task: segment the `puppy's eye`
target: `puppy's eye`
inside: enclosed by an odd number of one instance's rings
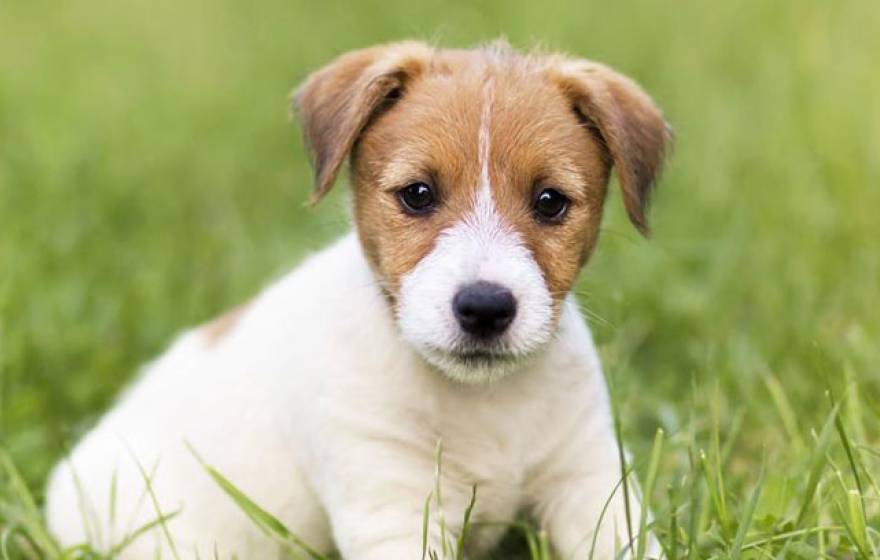
[[[435,206],[435,197],[433,189],[427,184],[422,182],[418,182],[409,185],[398,191],[398,197],[405,211],[411,214],[422,215],[431,212]]]
[[[543,222],[556,223],[560,221],[566,212],[569,206],[569,199],[555,189],[550,188],[546,188],[541,191],[535,199],[533,206],[536,217]]]

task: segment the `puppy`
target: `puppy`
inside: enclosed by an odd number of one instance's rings
[[[663,114],[635,83],[601,64],[559,55],[522,54],[501,43],[471,50],[440,50],[419,42],[402,42],[347,53],[310,76],[294,95],[316,176],[315,202],[328,192],[346,159],[350,162],[355,231],[309,259],[243,307],[209,325],[186,332],[153,364],[53,473],[46,496],[49,527],[66,546],[88,540],[105,550],[161,514],[172,517],[139,535],[121,554],[126,558],[170,557],[277,558],[282,546],[259,530],[208,475],[187,445],[312,548],[322,552],[337,550],[345,560],[406,560],[422,557],[423,509],[435,486],[438,441],[442,449],[439,500],[431,500],[432,519],[444,518],[449,537],[458,533],[474,486],[477,494],[467,551],[472,557],[491,549],[503,531],[498,525],[526,512],[546,531],[559,558],[587,558],[595,540],[595,558],[608,558],[630,546],[619,461],[607,393],[594,345],[570,291],[596,243],[611,169],[615,167],[628,215],[639,231],[647,232],[645,209],[669,139]],[[431,522],[427,545],[442,550],[440,523]],[[639,506],[631,495],[632,524],[637,531]]]

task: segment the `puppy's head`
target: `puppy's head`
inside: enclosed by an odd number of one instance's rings
[[[659,110],[636,84],[601,64],[553,55],[522,55],[502,44],[474,50],[437,50],[420,42],[389,44],[346,54],[309,77],[294,97],[316,174],[315,201],[328,191],[346,158],[350,157],[356,227],[366,255],[393,306],[401,333],[429,362],[456,379],[479,382],[505,375],[548,342],[556,329],[560,306],[596,243],[610,170],[615,167],[629,217],[640,232],[647,233],[645,210],[668,140],[668,128]]]

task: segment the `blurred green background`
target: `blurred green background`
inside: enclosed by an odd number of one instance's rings
[[[516,47],[546,46],[608,63],[639,81],[664,109],[676,132],[676,144],[652,211],[655,237],[645,242],[628,226],[616,191],[610,196],[600,246],[578,285],[611,379],[628,445],[642,458],[658,425],[672,438],[686,428],[698,435],[717,423],[723,437],[737,425],[729,476],[733,488],[749,484],[764,453],[782,473],[812,447],[811,433],[830,413],[827,391],[859,397],[853,431],[861,447],[876,451],[880,442],[880,114],[880,3],[874,0],[584,2],[336,1],[131,0],[0,0],[0,440],[37,493],[48,468],[107,406],[143,363],[161,351],[175,333],[237,303],[348,228],[345,186],[314,211],[305,207],[311,176],[296,127],[288,122],[288,93],[304,76],[344,51],[384,41],[413,37],[463,47],[505,35]],[[669,478],[687,458],[670,459]]]

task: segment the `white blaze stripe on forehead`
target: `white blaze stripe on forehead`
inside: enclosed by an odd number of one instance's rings
[[[491,199],[491,182],[489,172],[491,141],[490,137],[491,133],[491,112],[493,92],[493,83],[490,78],[483,87],[483,103],[478,137],[479,159],[481,173],[480,178],[479,193],[488,195]]]
[[[493,95],[493,82],[490,78],[483,87],[483,100],[478,137],[478,161],[480,168],[480,176],[474,199],[473,213],[465,218],[471,229],[479,236],[487,239],[491,239],[502,233],[504,229],[501,218],[496,210],[492,195],[492,187],[490,174],[491,140],[491,115]]]
[[[452,376],[466,381],[482,381],[502,375],[513,367],[510,361],[500,361],[498,365],[474,369],[456,361],[455,354],[475,350],[475,345],[457,324],[452,308],[452,300],[459,289],[476,281],[487,281],[509,288],[517,301],[516,318],[493,350],[512,358],[523,358],[548,341],[552,333],[553,313],[553,300],[547,288],[540,268],[516,231],[504,221],[494,205],[490,180],[490,151],[491,81],[484,90],[484,103],[479,132],[480,183],[477,187],[472,211],[453,226],[440,233],[431,252],[425,257],[402,279],[398,310],[398,319],[403,336],[429,360]]]

